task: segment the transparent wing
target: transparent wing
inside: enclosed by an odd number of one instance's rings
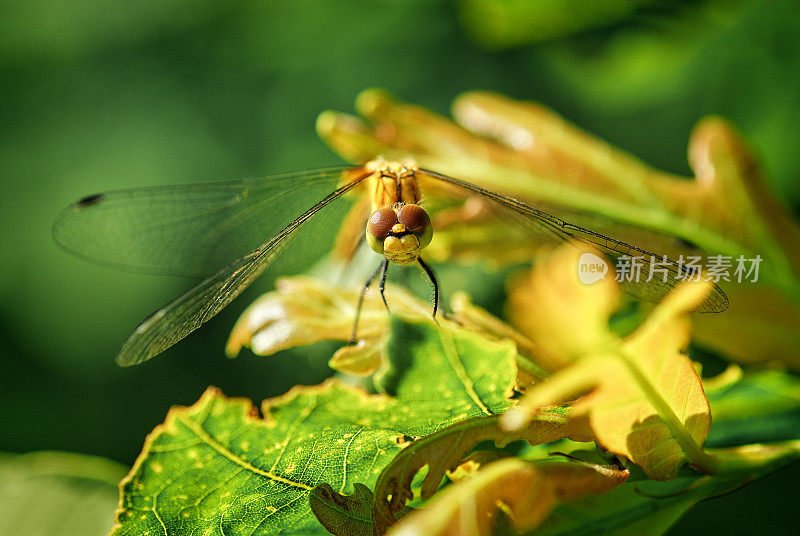
[[[128,366],[144,362],[167,349],[194,331],[224,308],[268,268],[275,267],[275,262],[290,242],[308,259],[318,259],[320,255],[330,250],[342,220],[352,204],[342,196],[369,175],[365,174],[326,196],[262,245],[206,279],[178,298],[158,310],[142,322],[124,344],[117,357],[117,364]]]
[[[666,260],[663,255],[657,255],[638,247],[567,222],[546,212],[536,209],[518,201],[485,189],[465,181],[426,170],[420,171],[432,179],[456,186],[470,193],[492,201],[520,216],[518,220],[540,239],[549,238],[556,241],[585,243],[599,250],[616,264],[623,256],[636,257],[641,276],[622,281],[623,290],[632,295],[648,301],[658,302],[677,285],[679,281],[687,275],[687,270],[676,263]],[[714,285],[712,292],[696,310],[698,312],[722,312],[728,308],[728,298],[718,286]]]
[[[60,246],[83,259],[120,269],[137,272],[205,277],[252,251],[282,229],[317,200],[335,190],[347,168],[342,166],[238,181],[144,188],[116,191],[86,197],[63,209],[53,225],[53,237]]]

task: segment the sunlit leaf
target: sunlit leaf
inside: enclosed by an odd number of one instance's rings
[[[581,423],[603,448],[628,458],[643,468],[650,478],[661,480],[675,478],[678,469],[686,460],[709,472],[715,470],[714,460],[701,451],[711,423],[710,409],[698,374],[690,360],[679,352],[689,343],[689,328],[687,315],[706,295],[708,288],[704,283],[689,283],[677,288],[658,306],[635,332],[623,339],[602,328],[601,318],[610,316],[609,300],[581,301],[582,307],[572,308],[573,300],[565,300],[563,296],[592,295],[591,287],[581,283],[578,277],[579,252],[565,250],[553,258],[548,265],[533,272],[528,280],[514,290],[512,317],[524,318],[529,308],[547,311],[547,315],[530,312],[533,316],[527,334],[540,344],[559,345],[562,354],[572,362],[543,382],[530,387],[519,407],[507,414],[505,423],[512,428],[522,425],[542,407],[584,396],[574,404],[570,417],[573,423]],[[575,335],[572,331],[558,328],[564,324],[579,332],[585,324],[590,338]]]
[[[323,341],[348,341],[352,335],[356,306],[360,289],[354,286],[337,286],[309,277],[280,278],[276,290],[263,295],[244,312],[232,331],[227,344],[227,351],[230,356],[236,355],[242,347],[250,347],[255,354],[266,356],[287,348]],[[360,315],[357,334],[357,344],[343,346],[335,352],[328,364],[336,370],[359,376],[368,376],[382,366],[390,366],[386,348],[391,334],[389,316],[377,293],[369,292]],[[464,294],[456,294],[451,304],[452,314],[447,317],[439,316],[438,323],[445,331],[466,329],[489,341],[511,340],[517,345],[518,363],[528,378],[541,378],[544,371],[532,362],[533,357],[541,358],[543,348],[535,347],[529,339],[492,315],[473,305]],[[414,297],[402,287],[388,285],[386,294],[394,315],[409,321],[430,319],[430,304]]]
[[[667,482],[646,481],[640,476],[633,477],[624,484],[607,493],[556,507],[552,514],[534,534],[552,536],[578,533],[653,536],[663,534],[694,505],[703,500],[731,493],[749,482],[796,461],[800,456],[800,381],[792,375],[771,371],[764,371],[746,375],[737,381],[716,387],[710,387],[707,391],[714,417],[708,443],[724,448],[707,449],[720,460],[720,472],[714,476],[701,475],[691,476],[684,475]],[[759,445],[760,438],[772,439],[779,442]]]
[[[667,482],[647,481],[636,471],[627,482],[605,494],[580,499],[568,505],[557,506],[551,515],[533,534],[555,535],[586,534],[644,535],[653,536],[663,534],[691,508],[700,501],[730,493],[750,482],[788,465],[800,458],[800,424],[800,400],[798,379],[791,375],[768,371],[745,376],[738,381],[710,389],[708,393],[714,417],[708,443],[722,445],[741,444],[734,447],[707,449],[720,460],[720,469],[717,475],[712,476],[687,473]],[[758,438],[763,436],[772,435],[781,442],[758,445]],[[752,411],[748,411],[743,405],[748,401],[752,402]],[[737,418],[736,409],[743,410],[742,418]],[[782,435],[774,436],[778,429],[782,429]]]
[[[225,350],[231,356],[237,355],[242,347],[250,347],[255,354],[267,356],[284,349],[325,341],[348,341],[352,335],[359,290],[355,287],[337,287],[309,277],[282,278],[277,282],[275,291],[265,294],[248,307],[234,327]],[[337,351],[331,360],[332,367],[343,372],[358,375],[370,375],[386,360],[385,348],[389,333],[389,317],[380,298],[370,293],[365,300],[360,314],[357,337],[358,345],[346,346]],[[390,287],[386,293],[391,299],[395,313],[406,318],[420,319],[429,316],[428,309],[401,289]]]
[[[331,379],[317,387],[297,387],[281,397],[263,402],[261,418],[249,400],[225,398],[217,389],[209,389],[194,406],[172,409],[164,422],[151,434],[133,470],[123,483],[123,498],[114,535],[172,531],[221,531],[226,534],[269,535],[279,533],[323,533],[309,507],[309,492],[324,481],[338,493],[352,493],[355,482],[373,486],[382,467],[389,462],[408,438],[427,435],[452,423],[475,416],[499,414],[511,405],[509,398],[516,378],[515,351],[512,342],[493,343],[464,330],[437,329],[429,322],[413,325],[395,321],[392,333],[399,334],[388,342],[390,362],[406,364],[401,374],[386,380],[395,396],[373,395]]]
[[[463,479],[444,490],[424,508],[409,514],[393,527],[389,534],[396,536],[428,536],[466,534],[489,536],[496,516],[501,508],[508,513],[511,522],[516,530],[530,529],[540,524],[557,504],[573,500],[588,494],[605,493],[624,482],[628,476],[628,471],[609,467],[562,459],[550,459],[530,463],[512,457],[487,465],[470,478]]]
[[[658,171],[568,124],[557,114],[535,103],[515,101],[493,93],[473,92],[462,95],[453,103],[453,114],[460,126],[423,108],[397,102],[382,91],[370,90],[360,94],[355,107],[365,120],[327,111],[318,118],[318,133],[347,160],[362,161],[379,154],[395,158],[414,157],[421,165],[524,200],[571,221],[675,259],[685,255],[720,255],[723,263],[730,259],[729,282],[721,282],[732,304],[725,315],[705,315],[696,321],[696,339],[741,362],[780,360],[796,368],[800,366],[795,349],[800,343],[800,227],[769,192],[758,161],[733,127],[718,117],[699,122],[689,141],[689,161],[695,175],[692,180]],[[501,261],[507,258],[513,232],[492,231],[486,224],[475,232],[464,230],[449,235],[447,259],[456,260],[461,252]],[[745,272],[760,258],[757,280],[746,272],[734,273],[740,259]],[[530,240],[517,244],[519,248],[531,248]]]
[[[428,468],[421,485],[421,499],[430,499],[437,490],[446,472],[455,470],[469,450],[480,442],[490,440],[500,448],[513,441],[524,440],[531,444],[547,443],[564,437],[568,432],[564,415],[543,415],[522,429],[510,432],[498,427],[498,416],[476,418],[456,424],[417,441],[400,452],[382,472],[376,485],[374,519],[376,532],[381,534],[396,521],[395,515],[402,510],[413,495],[411,487],[415,475],[424,467]]]
[[[591,284],[583,284],[578,281],[579,257],[565,250],[551,262],[537,265],[537,269],[520,274],[510,282],[513,290],[510,294],[507,309],[509,320],[514,325],[533,342],[544,350],[549,359],[545,361],[536,360],[551,372],[574,362],[576,358],[607,344],[615,337],[609,330],[609,317],[620,306],[621,292],[611,273]]]

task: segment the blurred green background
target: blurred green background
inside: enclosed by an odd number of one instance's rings
[[[210,383],[229,394],[261,399],[282,393],[296,383],[314,384],[327,375],[328,346],[261,359],[246,354],[231,362],[222,355],[226,336],[241,311],[266,285],[250,290],[200,332],[140,368],[119,369],[113,359],[122,341],[145,315],[192,285],[189,280],[128,274],[86,264],[57,249],[50,237],[50,223],[61,208],[85,194],[116,188],[229,179],[342,163],[314,134],[315,117],[324,109],[351,110],[354,97],[366,87],[382,86],[401,99],[447,114],[450,101],[463,90],[484,89],[542,102],[583,128],[667,171],[687,173],[686,141],[693,124],[706,114],[722,114],[738,126],[763,158],[775,193],[796,211],[800,203],[800,160],[796,156],[800,127],[800,7],[794,0],[616,1],[427,0],[381,1],[237,0],[215,1],[6,0],[0,4],[0,211],[0,357],[0,451],[63,450],[101,455],[131,465],[147,434],[162,419],[170,405],[192,403]],[[796,466],[731,496],[696,507],[673,531],[676,535],[714,528],[736,534],[765,531],[791,522],[780,496],[800,475]]]

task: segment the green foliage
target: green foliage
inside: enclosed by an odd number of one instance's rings
[[[408,439],[427,435],[447,425],[473,416],[497,414],[510,406],[509,397],[516,377],[515,348],[510,342],[492,343],[466,331],[438,330],[429,323],[412,325],[395,322],[396,333],[388,348],[395,366],[393,378],[396,396],[371,395],[333,379],[317,387],[297,387],[281,397],[263,402],[261,418],[248,400],[225,398],[218,390],[210,389],[193,407],[173,409],[149,439],[129,478],[123,482],[123,501],[114,535],[139,534],[149,531],[190,531],[220,530],[225,534],[294,534],[322,532],[309,509],[309,492],[317,485],[325,482],[338,492],[351,492],[355,483],[373,486],[377,476]]]
[[[589,0],[548,0],[544,1],[516,0],[460,0],[459,4],[461,19],[466,31],[470,33],[477,42],[489,48],[498,49],[549,40],[599,26],[606,26],[625,18],[642,5],[651,3],[647,0],[636,2],[608,2],[600,3]]]
[[[641,472],[634,468],[631,478],[627,482],[605,494],[554,508],[553,514],[534,534],[549,536],[575,534],[655,535],[664,534],[690,509],[701,501],[737,491],[752,480],[800,459],[800,401],[800,380],[794,375],[775,372],[755,372],[731,383],[707,390],[713,417],[707,445],[732,447],[776,440],[796,440],[785,443],[779,456],[771,462],[762,463],[743,471],[733,471],[715,476],[702,476],[686,471],[681,473],[677,479],[665,482],[647,481]],[[782,437],[777,438],[766,432],[782,429]]]
[[[97,453],[131,464],[145,435],[172,404],[190,402],[209,384],[219,385],[226,393],[261,398],[285,392],[291,385],[321,382],[332,347],[324,345],[287,352],[268,362],[245,358],[233,362],[222,359],[225,337],[238,312],[233,308],[162,360],[137,370],[117,370],[112,360],[122,341],[142,315],[186,287],[185,282],[119,274],[72,259],[52,246],[48,228],[56,212],[75,197],[103,189],[244,177],[342,162],[312,135],[313,122],[322,109],[349,109],[354,95],[366,87],[381,86],[403,99],[444,113],[456,94],[477,87],[544,103],[583,128],[662,169],[686,174],[685,137],[703,115],[720,114],[741,130],[763,160],[766,180],[790,206],[798,204],[796,141],[800,133],[798,4],[787,0],[632,2],[452,0],[366,3],[352,0],[324,3],[305,0],[140,2],[126,6],[95,0],[11,0],[0,4],[0,175],[5,193],[0,201],[0,296],[0,336],[2,427],[0,450],[21,451],[49,448]],[[645,482],[634,466],[631,480],[607,493],[559,506],[539,530],[548,533],[662,533],[697,501],[724,493],[789,461],[800,424],[796,376],[779,371],[752,373],[746,367],[742,381],[707,389],[713,420],[705,447],[716,449],[774,442],[781,455],[738,466],[749,475],[709,476],[683,470],[674,482]],[[25,534],[19,527],[2,523],[62,521],[61,534],[81,511],[103,532],[121,468],[89,479],[103,491],[75,496],[87,478],[26,476],[26,458],[3,458],[2,504],[17,514],[3,517],[0,533]],[[749,486],[731,497],[698,505],[693,522],[714,520],[713,530],[787,533],[796,524],[785,504],[797,483],[787,471],[761,487]],[[760,297],[716,334],[747,359],[769,360],[767,339],[776,335],[796,358],[796,327],[783,304],[768,308]],[[467,289],[476,302],[496,313],[503,309],[505,274],[488,274],[487,265],[465,270],[449,263],[436,269],[444,288]],[[399,397],[403,373],[394,370],[379,385]],[[354,490],[331,486],[331,501],[352,490],[366,502],[367,488],[357,484]],[[685,525],[676,532],[697,534],[697,527]],[[323,533],[308,514],[311,533]],[[20,488],[31,501],[18,503]],[[570,14],[571,6],[593,7]],[[86,500],[104,504],[96,511]],[[727,212],[736,221],[743,212]],[[538,455],[555,449],[544,445]]]
[[[711,447],[725,447],[748,444],[800,439],[800,376],[776,371],[765,370],[749,373],[738,381],[706,390],[710,402],[713,419],[707,445]]]
[[[763,426],[779,415],[800,415],[800,383],[791,375],[763,372],[738,378],[730,372],[708,383],[713,412],[717,412],[715,448],[694,455],[715,461],[699,473],[687,468],[667,482],[652,482],[635,466],[631,480],[589,443],[565,443],[563,437],[606,444],[609,432],[625,433],[636,442],[646,441],[642,431],[604,417],[587,430],[579,412],[580,404],[534,416],[530,424],[511,432],[500,428],[517,376],[515,344],[497,341],[480,330],[466,331],[449,323],[408,323],[395,317],[387,347],[388,361],[372,379],[386,394],[370,394],[334,379],[314,387],[296,387],[282,397],[265,401],[260,413],[245,399],[228,399],[212,388],[192,407],[173,409],[149,438],[130,476],[123,483],[123,501],[114,535],[157,531],[207,531],[212,534],[324,534],[322,527],[340,536],[382,533],[403,513],[399,526],[432,534],[455,529],[471,515],[468,504],[493,505],[500,501],[508,505],[513,517],[499,516],[496,530],[505,533],[509,522],[518,529],[550,534],[600,530],[617,534],[662,534],[697,502],[728,492],[800,458],[800,440],[795,427],[780,442],[762,443]],[[643,329],[663,333],[685,330],[686,323],[670,319],[689,301],[698,299],[703,289],[688,287],[655,313]],[[693,369],[676,372],[675,393],[699,393]],[[657,451],[646,457],[647,468],[675,462],[675,453]],[[751,420],[738,437],[725,430],[742,415]],[[493,514],[478,523],[482,535],[491,533]],[[573,374],[595,374],[578,363],[566,369]],[[409,510],[406,502],[430,501],[423,511]],[[622,376],[610,369],[604,374],[619,386]],[[640,382],[661,378],[643,369]],[[532,448],[508,447],[517,440],[525,440]],[[570,457],[554,464],[555,453],[568,453]],[[516,453],[517,461],[491,463]],[[427,466],[424,478],[414,479],[419,470]],[[466,476],[481,466],[476,477]],[[557,314],[545,322],[559,322]],[[547,267],[542,273],[558,273]]]
[[[126,472],[126,468],[114,462],[96,457],[56,452],[38,452],[26,454],[0,454],[0,535],[18,535],[103,536],[107,534],[112,525],[114,508],[118,502],[118,482]]]
[[[633,475],[630,481],[602,495],[594,496],[590,499],[556,507],[551,517],[536,531],[535,535],[564,536],[573,534],[600,535],[610,534],[617,536],[656,536],[666,533],[689,509],[700,501],[734,491],[744,484],[740,479],[721,479],[702,477],[679,478],[668,482],[642,482]]]

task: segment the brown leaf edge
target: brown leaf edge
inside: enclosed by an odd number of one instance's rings
[[[407,501],[413,497],[411,486],[413,478],[426,465],[428,470],[421,487],[422,500],[430,499],[437,491],[447,471],[454,471],[466,454],[479,442],[490,440],[501,448],[513,441],[524,440],[533,445],[545,443],[568,437],[569,431],[564,417],[557,414],[541,414],[525,428],[511,432],[503,430],[499,425],[500,416],[479,417],[457,423],[415,442],[401,451],[381,473],[376,483],[373,516],[375,534],[382,534],[397,521],[396,514],[404,509]]]
[[[499,510],[506,512],[513,528],[518,531],[533,529],[543,522],[557,504],[577,499],[588,494],[604,493],[625,482],[629,475],[628,470],[565,459],[547,459],[530,462],[515,458],[507,458],[489,464],[472,477],[461,480],[443,491],[423,509],[417,510],[405,517],[390,530],[389,534],[397,536],[423,535],[432,536],[463,534],[478,536],[490,536]]]

